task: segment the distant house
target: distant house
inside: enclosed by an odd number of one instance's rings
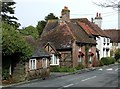
[[[78,64],[82,64],[81,63],[86,66],[95,66],[97,61],[96,56],[96,41],[90,37],[89,36],[79,25],[78,22],[72,22],[72,20],[70,18],[70,10],[66,7],[63,8],[61,12],[61,19],[59,20],[49,20],[46,25],[40,38],[38,41],[40,43],[39,46],[41,46],[45,48],[45,50],[51,54],[51,66],[60,66],[60,67],[64,66],[71,67],[76,67],[80,65]]]
[[[120,48],[120,29],[105,29],[104,31],[110,38],[111,39],[110,42],[111,56],[114,56],[114,54],[116,50],[116,49]]]

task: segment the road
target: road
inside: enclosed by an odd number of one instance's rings
[[[22,88],[29,89],[31,87],[34,89],[35,87],[39,87],[40,88],[41,86],[41,89],[44,87],[56,87],[56,89],[64,89],[72,87],[74,89],[76,87],[82,87],[80,88],[85,87],[118,87],[118,82],[120,82],[120,81],[117,81],[120,79],[120,75],[119,75],[120,73],[118,73],[120,67],[117,66],[119,65],[113,65],[109,67],[104,67],[96,69],[96,70],[84,73],[79,74],[79,73],[74,74],[65,76],[52,79],[48,79],[44,80],[43,81],[39,80],[25,84],[20,85],[9,88],[12,89],[15,87],[15,88],[16,89],[16,87],[20,87]]]

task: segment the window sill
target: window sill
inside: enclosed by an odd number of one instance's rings
[[[60,65],[58,64],[49,64],[52,65]]]

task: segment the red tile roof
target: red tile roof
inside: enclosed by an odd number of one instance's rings
[[[82,22],[78,21],[77,21],[80,26],[88,33],[86,34],[92,35],[90,34],[94,35],[97,35],[97,33],[86,24]]]

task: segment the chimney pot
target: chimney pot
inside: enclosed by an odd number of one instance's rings
[[[96,14],[96,17],[98,17],[98,11]]]
[[[101,13],[99,13],[99,17],[101,17]]]

